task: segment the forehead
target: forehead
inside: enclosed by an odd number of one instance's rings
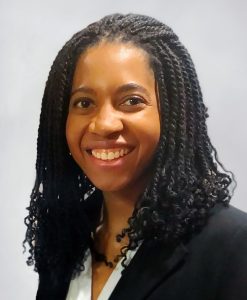
[[[154,80],[154,76],[152,68],[150,67],[148,54],[143,49],[136,46],[131,43],[111,42],[103,41],[91,47],[81,54],[77,62],[74,74],[73,82],[73,86],[77,86],[83,83],[84,84],[95,82],[99,79],[103,80],[120,81],[141,81],[143,84]]]
[[[132,58],[137,59],[145,63],[149,63],[149,57],[146,51],[131,42],[112,41],[102,40],[100,42],[86,49],[79,57],[79,61],[84,61],[84,63],[89,63],[95,60],[101,59],[102,60],[106,58],[109,59],[109,57],[113,63],[114,59],[118,64],[120,60],[124,62],[125,61]]]

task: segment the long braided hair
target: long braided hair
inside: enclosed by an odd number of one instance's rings
[[[210,209],[218,203],[222,203],[227,206],[231,197],[230,185],[234,180],[233,174],[226,171],[217,158],[217,153],[208,136],[206,122],[207,112],[193,63],[187,51],[170,28],[153,18],[134,14],[114,14],[105,17],[99,21],[92,24],[72,37],[59,52],[51,68],[43,96],[37,144],[36,179],[32,192],[28,215],[25,219],[27,230],[24,242],[29,245],[28,265],[34,265],[36,271],[53,269],[59,265],[73,269],[73,275],[78,274],[84,267],[84,259],[86,250],[93,245],[92,235],[97,225],[102,204],[102,194],[88,180],[69,154],[65,133],[65,128],[73,75],[78,57],[87,49],[103,40],[114,42],[131,43],[147,52],[157,85],[157,97],[159,102],[161,125],[161,134],[155,157],[152,178],[141,197],[137,201],[133,214],[129,220],[129,227],[124,229],[117,238],[128,235],[130,244],[121,251],[124,257],[128,249],[135,249],[141,240],[157,240],[173,246],[189,238],[205,225]]]

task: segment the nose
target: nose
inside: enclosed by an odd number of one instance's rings
[[[96,134],[100,136],[105,137],[121,132],[123,129],[123,124],[118,111],[117,111],[112,107],[110,105],[106,105],[98,110],[98,111],[94,117],[91,121],[89,125],[89,132],[92,133]]]

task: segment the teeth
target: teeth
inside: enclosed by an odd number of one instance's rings
[[[110,152],[109,154],[108,152],[108,160],[111,160],[115,158],[114,152]]]
[[[107,156],[109,156],[107,154],[103,152],[102,154],[101,152],[101,157],[99,157],[103,160],[107,160]]]
[[[97,158],[103,160],[112,160],[123,156],[129,153],[129,150],[125,148],[126,149],[111,150],[102,149],[92,150],[92,155]]]

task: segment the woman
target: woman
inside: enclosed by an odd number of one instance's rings
[[[26,221],[27,226],[26,241],[30,246],[29,264],[35,264],[35,269],[39,274],[39,286],[36,299],[65,299],[69,300],[90,299],[198,299],[247,299],[247,219],[245,214],[228,205],[231,196],[229,187],[233,180],[218,161],[216,151],[209,140],[206,124],[207,110],[204,105],[196,73],[189,54],[169,27],[150,17],[131,14],[125,15],[115,14],[106,17],[74,35],[64,46],[53,63],[46,86],[43,99],[38,138],[36,170],[37,174]]]

